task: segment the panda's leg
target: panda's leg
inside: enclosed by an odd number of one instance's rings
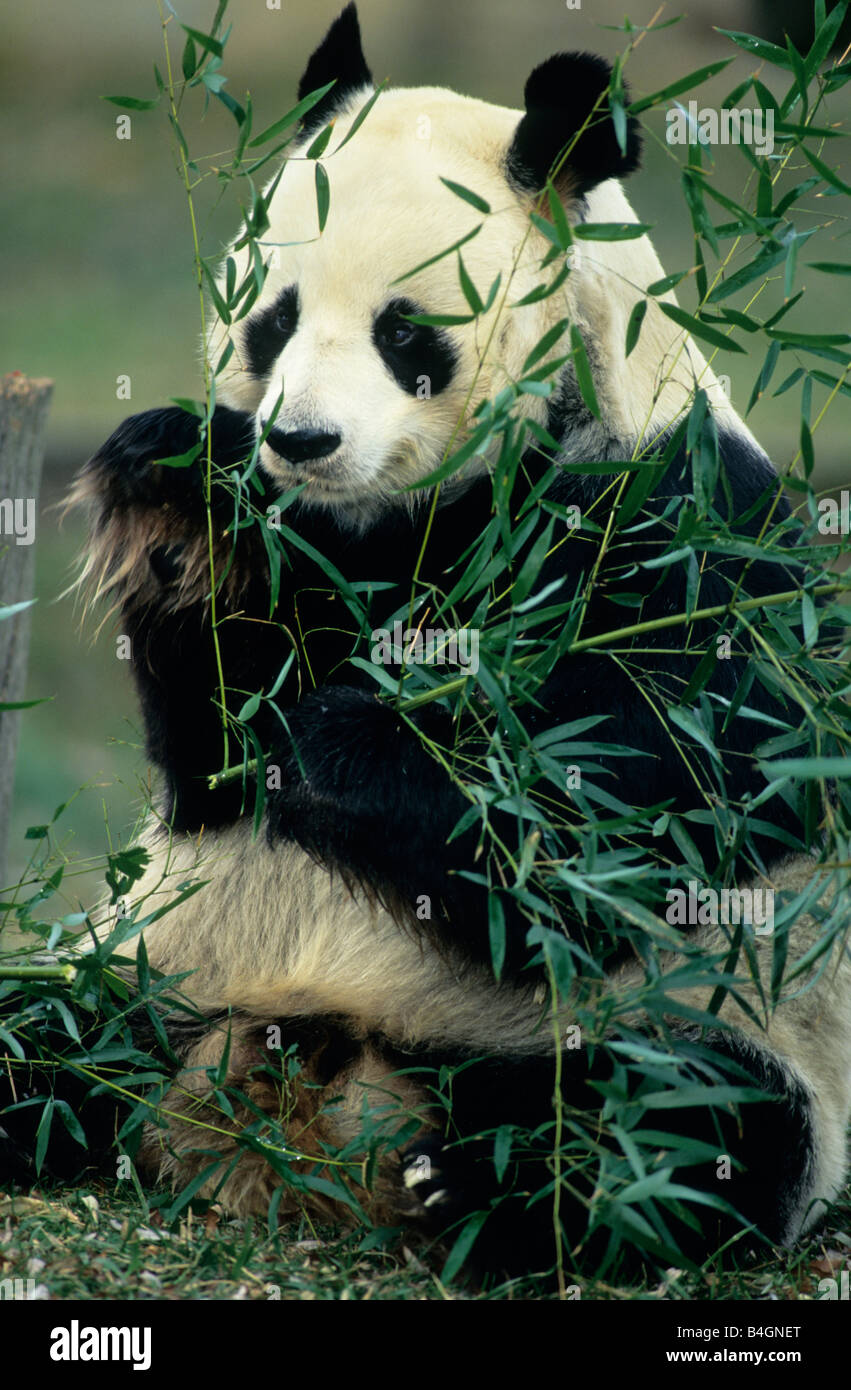
[[[450,1131],[417,1139],[404,1156],[404,1182],[420,1201],[420,1216],[431,1234],[456,1236],[465,1220],[480,1211],[487,1213],[472,1253],[472,1263],[479,1273],[516,1276],[551,1271],[556,1260],[554,1075],[553,1059],[538,1057],[472,1063],[453,1077]],[[796,1215],[812,1185],[816,1138],[811,1098],[800,1079],[771,1057],[721,1034],[704,1040],[712,1048],[711,1073],[693,1077],[720,1086],[756,1086],[767,1098],[742,1105],[737,1115],[725,1104],[651,1109],[646,1127],[708,1145],[713,1157],[675,1172],[677,1183],[722,1198],[773,1242],[782,1242],[796,1226]],[[595,1086],[612,1084],[611,1057],[598,1047],[593,1064],[582,1050],[563,1056],[561,1188],[558,1221],[563,1248],[576,1264],[593,1264],[605,1250],[605,1225],[589,1228],[597,1165],[587,1141],[616,1149],[595,1123],[601,1100]],[[700,1230],[666,1216],[666,1224],[684,1255],[700,1263],[739,1229],[743,1222],[707,1207],[691,1206]],[[500,1131],[514,1127],[510,1158],[499,1175],[495,1165]],[[579,1116],[588,1140],[575,1141],[571,1122]],[[661,1107],[675,1088],[655,1085]]]
[[[627,1096],[648,1096],[646,1127],[706,1144],[704,1161],[678,1168],[673,1144],[665,1157],[679,1184],[730,1204],[738,1217],[698,1203],[689,1205],[692,1224],[667,1220],[684,1255],[701,1262],[746,1225],[774,1243],[791,1244],[814,1222],[839,1192],[847,1170],[846,1137],[851,1105],[851,963],[847,950],[837,951],[821,972],[798,982],[762,1026],[759,1020],[769,994],[774,950],[770,938],[755,938],[760,985],[745,977],[721,1007],[720,1025],[701,1036],[702,1053],[694,1054],[699,1030],[677,1012],[678,1005],[707,1012],[713,989],[670,992],[669,1049],[678,1059],[681,1079],[715,1087],[749,1087],[761,1096],[733,1107],[719,1088],[716,1102],[683,1107],[669,1104],[680,1080],[643,1077],[640,1061],[631,1071]],[[479,1212],[488,1212],[472,1254],[480,1271],[515,1274],[551,1269],[556,1254],[553,1170],[555,1063],[553,1055],[482,1060],[442,1055],[431,1060],[451,1068],[451,1127],[415,1144],[405,1156],[405,1184],[419,1197],[421,1218],[435,1236]],[[572,1144],[571,1118],[582,1114],[592,1139],[609,1144],[603,1130],[595,1136],[593,1114],[600,1111],[600,1089],[612,1081],[612,1055],[598,1046],[591,1060],[584,1048],[562,1054],[563,1183],[558,1212],[565,1249],[593,1261],[605,1242],[589,1238],[588,1208],[595,1188],[596,1166],[585,1141]],[[824,929],[805,914],[789,929],[788,966],[805,957]],[[505,1125],[532,1132],[496,1170],[494,1160]],[[813,878],[813,863],[808,860],[781,869],[784,886],[800,890]],[[707,928],[695,946],[705,955],[724,953],[730,941],[718,928]],[[607,992],[621,993],[641,986],[641,974],[631,965],[607,982]],[[633,1035],[652,1032],[656,1049],[665,1045],[644,1018],[624,1018]],[[673,954],[663,963],[666,973],[683,964]]]
[[[735,972],[742,982],[726,995],[718,1015],[727,1032],[713,1031],[705,1040],[717,1054],[727,1054],[743,1067],[761,1090],[781,1095],[780,1112],[786,1116],[785,1148],[789,1164],[770,1155],[771,1127],[763,1138],[753,1124],[747,1130],[748,1105],[742,1109],[745,1132],[739,1148],[752,1176],[743,1179],[742,1208],[777,1243],[790,1244],[817,1222],[841,1190],[848,1173],[848,1128],[851,1117],[851,950],[848,939],[847,889],[836,874],[818,873],[813,859],[796,855],[772,869],[772,887],[803,903],[819,900],[819,919],[803,907],[793,921],[772,932],[752,935],[752,969],[741,958]],[[698,946],[705,955],[725,956],[734,928],[711,926],[703,929]],[[674,1001],[706,1012],[713,990],[672,991]],[[821,913],[837,923],[841,931],[829,952],[822,950],[827,928]],[[771,1010],[773,974],[782,962],[783,974],[780,1002]],[[713,1191],[729,1185],[716,1181]]]

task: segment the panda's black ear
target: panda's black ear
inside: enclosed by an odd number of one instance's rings
[[[305,116],[301,129],[303,135],[309,135],[326,126],[334,114],[355,91],[372,85],[373,79],[363,55],[359,22],[355,3],[349,3],[331,26],[320,44],[311,56],[298,87],[298,97],[300,101],[308,94],[332,81],[336,84]]]
[[[507,170],[510,181],[524,192],[536,192],[542,188],[554,163],[569,144],[610,82],[611,68],[601,57],[580,53],[561,53],[553,56],[533,70],[526,84],[524,95],[526,111],[517,128],[507,156]],[[628,117],[625,153],[619,146],[607,99],[603,98],[589,124],[568,155],[555,182],[564,195],[579,197],[607,178],[624,176],[639,166],[640,142],[636,120]]]

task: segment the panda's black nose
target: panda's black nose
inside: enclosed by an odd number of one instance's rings
[[[267,442],[275,452],[290,463],[295,465],[323,458],[334,452],[341,442],[341,434],[328,432],[318,429],[306,429],[289,432],[272,428],[267,437]]]

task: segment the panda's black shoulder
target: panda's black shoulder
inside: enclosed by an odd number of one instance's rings
[[[782,491],[776,470],[767,455],[753,439],[742,431],[725,425],[719,429],[719,451],[723,461],[733,506],[734,517],[741,517],[757,500],[768,492],[777,495],[772,497],[772,516],[775,522],[787,519],[791,511],[788,499]],[[755,516],[744,523],[744,529],[750,534],[756,534],[761,524]]]

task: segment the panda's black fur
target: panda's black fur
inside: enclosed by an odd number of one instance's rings
[[[449,838],[468,802],[421,739],[348,658],[357,653],[357,624],[315,557],[325,555],[348,582],[379,581],[367,602],[374,629],[405,603],[429,518],[430,497],[353,512],[302,496],[284,514],[301,543],[287,546],[277,606],[270,612],[269,561],[257,525],[226,537],[235,507],[227,480],[254,447],[254,408],[242,408],[238,388],[217,407],[212,423],[214,537],[221,660],[229,688],[269,691],[294,646],[298,657],[278,698],[290,729],[264,704],[251,725],[280,782],[268,791],[262,837],[250,842],[252,792],[238,780],[210,789],[224,753],[210,626],[203,455],[188,468],[157,468],[154,460],[187,453],[198,439],[197,419],[178,408],[154,409],[125,421],[86,468],[76,494],[93,509],[89,571],[99,592],[111,594],[131,644],[150,757],[163,774],[161,854],[175,853],[179,882],[198,844],[224,856],[218,880],[193,899],[193,916],[152,938],[150,961],[165,972],[199,969],[195,1000],[210,1025],[174,1040],[186,1069],[171,1110],[204,1104],[206,1072],[230,1036],[230,1078],[247,1087],[271,1022],[303,1055],[307,1087],[297,1102],[317,1133],[316,1151],[351,1135],[318,1117],[318,1096],[383,1084],[420,1115],[424,1125],[408,1156],[382,1166],[374,1211],[380,1221],[411,1221],[435,1232],[494,1202],[475,1247],[482,1270],[524,1272],[552,1265],[552,1203],[526,1200],[549,1181],[554,1056],[540,1025],[540,977],[528,969],[527,921],[508,907],[505,982],[492,981],[486,889],[463,875],[475,862],[477,831]],[[817,1039],[806,1002],[795,1006],[771,1035],[741,1012],[707,1036],[715,1081],[750,1082],[765,1096],[735,1115],[722,1105],[674,1112],[673,1132],[703,1138],[739,1164],[722,1195],[770,1240],[791,1241],[813,1218],[812,1204],[835,1197],[848,1111],[851,1014],[846,961],[812,1008],[829,1033]],[[690,766],[672,754],[667,731],[623,670],[592,650],[563,659],[524,716],[532,734],[592,712],[608,714],[604,738],[638,751],[615,761],[606,787],[626,804],[688,811],[702,807],[693,772],[711,781],[705,751],[686,739]],[[538,190],[609,81],[605,63],[582,55],[556,55],[534,72],[526,87],[526,110],[502,156],[507,197]],[[774,469],[733,413],[717,410],[723,478],[714,503],[723,518],[751,514],[744,535],[775,527],[785,546],[794,536]],[[616,600],[642,583],[644,620],[684,611],[686,574],[677,563],[639,576],[626,564],[629,542],[616,536],[590,596],[583,637],[618,629],[636,610]],[[370,328],[376,353],[401,390],[411,394],[424,363],[439,396],[462,368],[452,332],[424,326],[394,343],[394,324],[422,306],[400,288]],[[371,82],[351,4],[309,61],[298,96],[338,79],[302,124],[305,142],[360,98]],[[485,472],[447,490],[430,526],[419,581],[445,591],[460,557],[493,515],[491,478]],[[595,185],[636,168],[639,142],[631,121],[622,151],[605,109],[568,154],[556,183],[580,215]],[[780,833],[757,829],[735,868],[746,879],[756,862],[768,882],[803,884],[812,875],[795,806],[777,796],[758,813]],[[623,460],[636,444],[592,418],[567,370],[547,411],[546,426],[573,459]],[[244,337],[247,376],[263,380],[301,323],[299,294],[288,286],[251,313]],[[646,446],[672,455],[645,507],[642,559],[671,546],[665,506],[691,490],[691,462],[671,420]],[[792,545],[783,563],[706,557],[699,605],[724,605],[738,580],[751,598],[794,586]],[[752,755],[766,725],[738,717],[718,738],[725,798],[737,806],[766,786]],[[334,422],[316,416],[277,424],[267,443],[281,468],[333,452]],[[142,1158],[163,1177],[187,1181],[210,1159],[177,1120],[163,1145],[152,1130]],[[611,1074],[611,1056],[564,1052],[563,1097],[567,1107],[593,1108]],[[693,675],[697,658],[665,641],[640,659],[665,699],[674,703]],[[275,1183],[260,1157],[246,1154],[222,1197],[236,1212],[261,1212]],[[550,502],[592,510],[612,478],[563,472],[545,494]],[[541,589],[557,577],[569,595],[588,578],[587,550],[556,544],[539,573]],[[450,1147],[421,1080],[432,1069],[453,1068],[451,1133],[471,1142]],[[492,1131],[507,1124],[532,1131],[527,1154],[496,1177]],[[597,936],[612,990],[636,968],[627,943]],[[745,671],[743,656],[718,662],[707,689],[719,703],[731,700]],[[682,1231],[699,1257],[737,1226],[710,1209],[699,1235]],[[520,505],[552,461],[530,450],[515,486],[511,507]],[[710,867],[726,852],[717,826],[691,823],[696,848]],[[411,717],[425,738],[451,742],[448,716],[432,705]],[[706,1075],[686,1009],[670,1030],[699,1075]],[[748,697],[758,715],[784,712],[758,681]],[[584,1207],[562,1211],[569,1243],[582,1239]],[[250,1094],[272,1114],[281,1099],[267,1078]],[[282,481],[262,452],[259,467],[272,502]],[[714,1193],[714,1161],[684,1179]],[[588,940],[600,926],[567,917],[564,930]],[[716,626],[696,624],[692,645],[715,640]],[[241,762],[243,746],[231,738],[230,762]],[[428,921],[417,913],[424,894],[433,906]],[[639,848],[665,847],[649,830]],[[324,955],[311,955],[314,928]]]

